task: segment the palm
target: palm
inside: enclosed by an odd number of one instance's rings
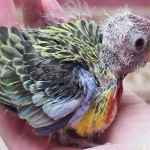
[[[111,142],[117,144],[122,144],[120,143],[129,144],[137,144],[135,143],[142,144],[149,144],[150,142],[150,137],[149,139],[150,134],[149,130],[150,126],[149,121],[150,123],[150,108],[148,104],[144,102],[144,101],[134,94],[128,91],[124,91],[124,92],[123,96],[121,100],[119,109],[118,114],[113,124],[112,125],[105,133],[102,137],[103,142]]]

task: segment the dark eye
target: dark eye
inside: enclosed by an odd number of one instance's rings
[[[138,38],[135,42],[135,46],[137,50],[140,50],[144,48],[145,44],[145,40],[142,38]]]

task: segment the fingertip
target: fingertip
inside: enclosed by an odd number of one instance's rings
[[[64,22],[66,18],[63,10],[57,1],[55,0],[23,0],[22,3],[22,7],[24,23],[25,27],[37,27],[46,26],[46,25],[51,23],[51,21],[56,20],[54,21],[60,22]],[[55,18],[54,15],[52,19],[51,15],[55,14]]]
[[[55,0],[41,0],[41,4],[43,12],[43,15],[44,13],[47,18],[45,19],[49,21],[47,22],[48,24],[53,22],[53,21],[61,23],[66,21],[66,19],[67,19],[65,14],[62,8],[59,3]]]
[[[0,25],[3,26],[8,26],[6,27],[11,26],[19,27],[17,26],[19,26],[18,21],[16,9],[14,4],[13,0],[0,0]]]
[[[15,4],[15,6],[20,7],[21,5],[21,0],[13,0]]]
[[[46,25],[44,23],[44,19],[42,17],[42,12],[43,14],[41,6],[41,0],[22,0],[22,6],[23,18],[25,27],[37,27]]]

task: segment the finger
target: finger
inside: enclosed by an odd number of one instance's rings
[[[17,15],[15,6],[13,0],[0,0],[0,25],[3,26],[14,26],[18,27],[19,26],[18,23]]]
[[[41,18],[42,14],[41,1],[42,0],[22,0],[22,9],[23,13],[24,25],[27,27],[33,27],[44,26],[44,21],[42,17]]]
[[[43,10],[43,14],[45,14],[46,23],[48,24],[52,22],[53,24],[53,21],[61,23],[66,21],[67,18],[66,17],[64,12],[62,8],[56,0],[41,0],[42,10]]]
[[[21,6],[21,0],[13,0],[16,6],[19,7]]]
[[[57,10],[57,12],[60,16],[64,17],[64,14],[62,9],[56,0],[31,0],[33,1],[29,0],[23,0],[22,3],[22,7],[23,13],[24,23],[26,27],[36,27],[43,26],[47,25],[47,19],[45,19],[45,15],[55,13]]]

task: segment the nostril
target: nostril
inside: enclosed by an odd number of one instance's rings
[[[140,50],[144,48],[145,44],[145,40],[142,38],[138,38],[135,42],[135,46],[137,50]]]

